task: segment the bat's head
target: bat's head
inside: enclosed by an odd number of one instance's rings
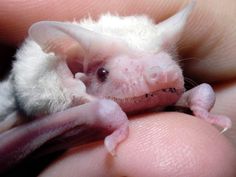
[[[119,17],[108,14],[101,17],[99,21],[95,22],[89,19],[79,23],[45,22],[38,22],[31,27],[29,33],[32,39],[36,41],[42,48],[46,52],[53,52],[65,61],[73,74],[74,78],[82,81],[86,87],[86,92],[91,95],[100,98],[109,98],[118,102],[125,111],[133,111],[156,106],[164,106],[174,104],[178,99],[184,89],[184,83],[181,69],[176,61],[174,50],[182,32],[188,17],[195,3],[191,3],[184,9],[168,19],[156,25],[148,18],[144,16]]]

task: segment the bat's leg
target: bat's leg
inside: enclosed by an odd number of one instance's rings
[[[60,135],[67,133],[66,132],[81,126],[85,125],[89,127],[99,127],[106,130],[107,134],[112,133],[105,139],[105,145],[109,152],[113,153],[117,145],[128,136],[128,120],[126,115],[121,109],[118,104],[113,101],[104,99],[102,100],[98,100],[75,107],[69,109],[49,116],[26,123],[4,132],[0,134],[0,173],[10,168],[47,142],[54,138],[58,137],[59,139]]]
[[[230,128],[232,124],[230,118],[227,117],[222,115],[216,115],[209,112],[214,105],[215,101],[215,94],[211,86],[207,84],[202,84],[189,90],[183,94],[176,104],[177,106],[181,106],[188,107],[192,110],[194,115],[200,118],[205,120],[210,123],[214,124],[223,128],[223,132]]]

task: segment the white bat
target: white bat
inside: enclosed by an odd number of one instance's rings
[[[202,84],[184,93],[184,78],[176,56],[177,43],[180,38],[188,18],[196,1],[192,1],[189,5],[171,17],[156,25],[148,16],[136,16],[122,17],[109,14],[102,15],[98,22],[88,18],[79,22],[64,22],[44,21],[33,24],[29,30],[29,36],[16,54],[16,60],[9,78],[0,85],[0,96],[2,101],[0,109],[0,130],[4,133],[0,133],[0,157],[0,167],[2,171],[14,164],[48,141],[60,135],[64,135],[79,126],[83,125],[102,128],[111,134],[105,138],[105,146],[109,152],[114,153],[118,144],[128,136],[128,118],[125,114],[153,108],[161,109],[170,105],[176,105],[190,108],[195,116],[222,127],[226,130],[232,125],[230,119],[224,116],[209,113],[215,101],[215,93],[208,84]],[[20,119],[19,112],[24,114],[33,120],[11,129]],[[8,164],[4,163],[10,160],[12,162]]]

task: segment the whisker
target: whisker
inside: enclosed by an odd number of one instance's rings
[[[190,78],[186,77],[184,77],[185,82],[189,84],[194,87],[198,85],[197,82],[196,82]]]
[[[189,57],[187,58],[181,58],[177,60],[180,62],[191,60],[200,60],[198,58],[194,57]]]

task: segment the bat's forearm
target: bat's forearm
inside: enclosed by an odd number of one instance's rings
[[[50,115],[41,119],[40,118],[31,122],[19,126],[15,128],[0,134],[0,171],[3,171],[21,160],[48,141],[56,137],[80,126],[85,125],[89,127],[102,128],[109,133],[114,132],[109,137],[107,141],[107,147],[110,151],[114,151],[114,149],[118,143],[124,139],[128,134],[128,120],[125,114],[115,102],[108,100],[98,100],[96,101],[79,106],[71,108],[65,111]]]

